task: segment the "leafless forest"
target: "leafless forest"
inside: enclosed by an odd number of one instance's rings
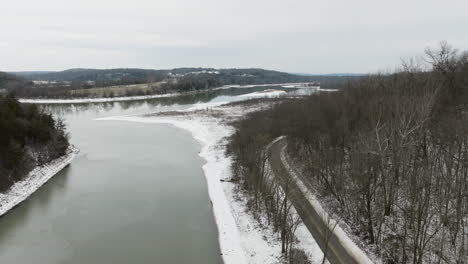
[[[404,62],[396,72],[389,74],[375,74],[348,82],[342,86],[339,92],[322,93],[301,99],[287,100],[275,104],[267,110],[250,114],[237,123],[237,132],[232,136],[229,150],[235,157],[234,172],[243,188],[251,194],[251,210],[256,213],[265,212],[275,229],[294,228],[294,220],[286,221],[288,216],[282,213],[287,205],[284,195],[275,195],[277,186],[267,184],[268,173],[265,169],[264,149],[273,139],[283,135],[288,136],[288,154],[302,172],[315,187],[317,192],[330,211],[351,227],[352,233],[366,243],[376,255],[381,257],[384,263],[467,263],[468,222],[468,53],[459,52],[445,43],[436,49],[427,49],[423,57]],[[289,239],[285,231],[284,240]]]

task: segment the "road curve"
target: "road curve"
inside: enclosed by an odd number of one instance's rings
[[[370,263],[360,261],[355,255],[346,248],[335,234],[329,227],[329,224],[324,222],[323,218],[317,211],[300,188],[295,178],[286,168],[281,158],[281,154],[285,149],[287,145],[287,142],[284,138],[273,143],[270,147],[268,153],[270,163],[274,174],[281,183],[284,189],[289,187],[289,196],[291,201],[306,227],[307,227],[331,264],[355,264]]]

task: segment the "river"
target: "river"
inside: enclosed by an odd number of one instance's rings
[[[186,109],[197,103],[234,101],[247,98],[238,96],[272,87],[253,87],[222,90],[196,95],[128,102],[42,106],[45,110],[63,118],[66,122],[72,143],[82,151],[70,166],[58,174],[21,205],[0,218],[0,263],[24,264],[35,263],[47,264],[162,263],[222,263],[217,238],[217,230],[202,168],[204,161],[198,155],[200,146],[189,133],[169,125],[95,121],[94,119],[102,117]]]

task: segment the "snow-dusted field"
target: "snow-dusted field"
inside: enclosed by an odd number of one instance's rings
[[[41,167],[38,167],[33,170],[22,180],[15,183],[6,193],[0,193],[0,217],[25,200],[60,171],[72,162],[76,155],[78,154],[79,150],[71,146],[68,150],[66,155],[60,158],[54,160]]]
[[[278,235],[274,233],[272,229],[267,227],[262,227],[254,217],[246,211],[247,198],[237,189],[237,184],[229,181],[232,177],[231,167],[232,163],[231,157],[226,156],[225,147],[227,137],[234,133],[234,128],[228,125],[220,118],[194,112],[193,114],[185,115],[163,116],[158,115],[150,116],[126,116],[102,118],[97,120],[113,120],[148,123],[162,123],[171,124],[182,129],[189,131],[196,140],[203,146],[199,155],[207,161],[203,168],[207,182],[209,195],[213,205],[213,210],[218,229],[218,237],[222,256],[225,264],[260,263],[281,263],[281,242]],[[308,256],[311,263],[321,263],[323,255],[319,247],[305,226],[301,223],[296,232],[299,243],[295,246],[302,249]],[[213,104],[211,110],[224,112],[230,117],[237,117],[243,115],[244,111],[241,107],[221,107]],[[199,110],[201,107],[192,107],[192,111]]]

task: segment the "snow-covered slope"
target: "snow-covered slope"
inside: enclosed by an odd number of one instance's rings
[[[66,155],[52,161],[41,167],[38,167],[33,170],[22,180],[15,183],[6,193],[0,193],[0,217],[25,200],[60,171],[72,162],[79,150],[70,145]]]

